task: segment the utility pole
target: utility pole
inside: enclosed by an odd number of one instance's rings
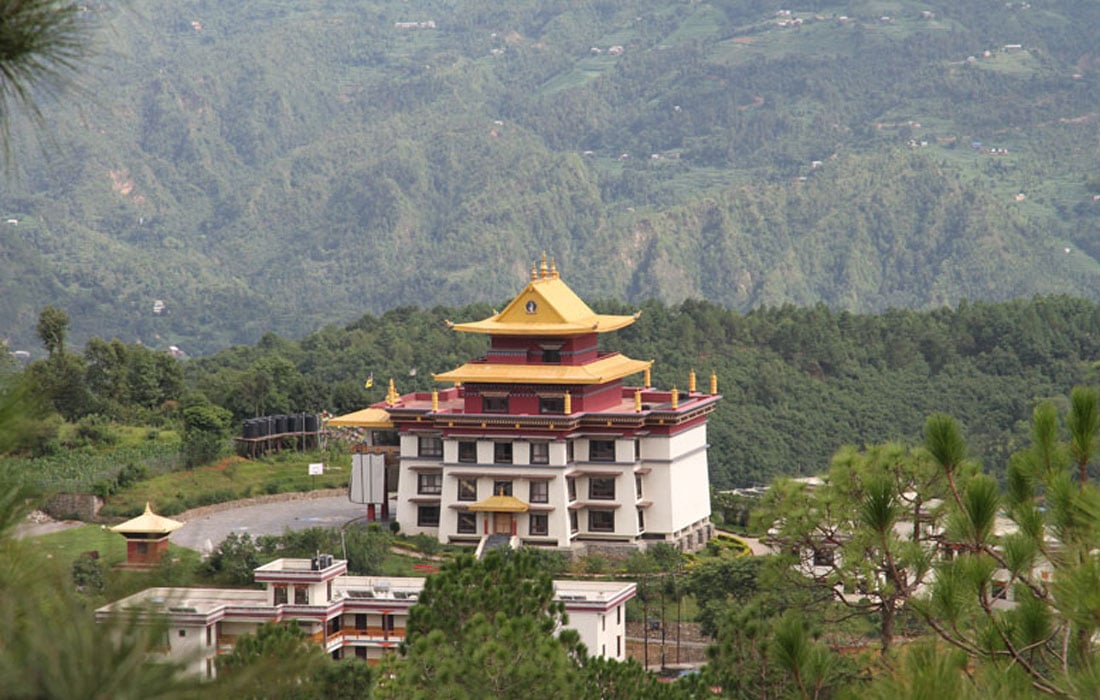
[[[649,671],[648,635],[649,626],[648,607],[648,597],[646,584],[648,577],[643,577],[642,582],[643,621],[644,649],[644,665],[646,670]]]

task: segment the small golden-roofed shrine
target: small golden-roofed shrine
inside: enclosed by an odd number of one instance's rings
[[[597,314],[561,280],[555,264],[548,264],[544,253],[540,265],[532,267],[530,282],[522,292],[514,298],[504,310],[480,321],[453,325],[455,331],[504,336],[539,336],[556,337],[610,332],[629,326],[637,319],[637,315],[609,315]]]
[[[146,568],[157,564],[168,551],[169,539],[170,534],[184,525],[184,523],[154,513],[148,502],[142,515],[110,528],[112,532],[120,533],[127,539],[127,558],[125,566],[135,568]]]

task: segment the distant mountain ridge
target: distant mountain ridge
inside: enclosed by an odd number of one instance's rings
[[[11,176],[0,184],[0,328],[14,349],[36,349],[33,324],[47,302],[67,309],[77,345],[93,334],[202,354],[273,331],[287,336],[401,305],[493,303],[514,294],[534,257],[546,249],[583,298],[625,300],[702,298],[734,308],[816,303],[862,311],[1058,293],[1100,298],[1100,54],[1100,4],[1087,0],[1036,0],[1032,3],[864,1],[826,3],[605,1],[429,2],[276,1],[259,4],[141,1],[88,5],[103,46],[81,83],[92,99],[45,105],[51,140],[39,148],[17,127]]]

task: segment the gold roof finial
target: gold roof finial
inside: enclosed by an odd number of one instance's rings
[[[651,380],[651,369],[647,366],[644,371],[644,376],[643,383],[645,388],[651,388],[652,385]]]
[[[697,384],[696,383],[696,374],[694,368],[691,368],[689,375],[689,384],[688,389],[689,393],[695,393]]]
[[[572,413],[572,401],[571,392],[567,391],[564,393],[563,408],[563,412],[567,415]]]
[[[556,266],[556,261],[551,257],[550,268],[550,275],[551,279],[559,279],[559,273]]]
[[[634,395],[634,404],[635,412],[639,414],[642,410],[642,390],[635,390]]]
[[[710,394],[715,396],[718,392],[717,390],[718,386],[718,379],[716,373],[713,370],[710,379]]]
[[[431,403],[433,412],[439,412],[439,393],[437,389],[433,389]]]
[[[390,377],[389,382],[388,389],[385,400],[387,405],[392,406],[396,404],[400,398],[395,388],[394,380]]]
[[[671,405],[672,409],[678,409],[679,399],[679,392],[677,388],[673,387],[671,391]]]
[[[538,266],[536,260],[532,265],[530,272],[530,278],[532,282],[538,279]]]
[[[540,279],[544,279],[549,276],[548,259],[545,251],[543,251],[541,259],[540,268]]]

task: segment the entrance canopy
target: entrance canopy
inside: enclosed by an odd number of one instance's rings
[[[500,495],[494,495],[484,500],[470,505],[467,509],[471,511],[506,513],[519,513],[526,512],[530,509],[528,504],[512,496]]]
[[[390,429],[394,427],[388,412],[380,408],[366,408],[355,412],[332,418],[327,422],[327,426],[338,427],[355,427],[385,429]]]

